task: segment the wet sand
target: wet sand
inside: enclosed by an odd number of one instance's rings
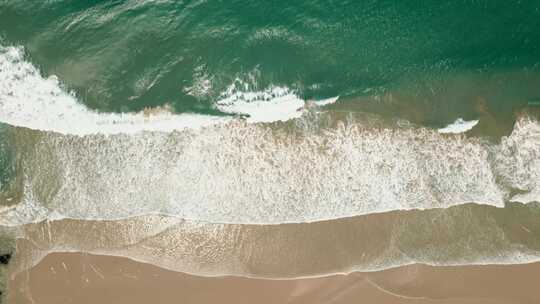
[[[158,303],[434,303],[506,303],[540,303],[540,290],[537,285],[540,274],[540,263],[502,266],[477,266],[435,267],[414,265],[371,273],[354,273],[350,275],[308,279],[279,280],[252,279],[236,277],[200,277],[167,270],[148,264],[133,261],[126,258],[75,253],[52,253],[34,267],[15,276],[9,283],[7,304],[37,303],[43,304],[78,303],[113,303],[117,304]]]
[[[26,269],[34,265],[47,253],[73,251],[128,257],[164,268],[187,273],[210,276],[225,274],[255,277],[276,278],[289,278],[361,271],[371,271],[415,263],[438,265],[513,264],[539,261],[540,254],[540,204],[508,204],[505,208],[468,204],[450,208],[409,211],[399,211],[320,222],[277,225],[241,225],[206,223],[165,216],[145,216],[115,221],[63,220],[42,222],[21,227],[18,235],[16,264],[19,269]]]

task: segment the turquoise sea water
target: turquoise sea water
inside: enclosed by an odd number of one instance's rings
[[[475,82],[458,83],[452,93],[454,97],[441,102],[436,94],[426,97],[435,89],[442,90],[447,81],[459,81],[461,75],[491,84],[487,87],[503,89],[497,100],[486,99],[488,105],[503,113],[512,109],[512,103],[523,107],[540,96],[537,88],[540,65],[540,1],[236,1],[18,1],[5,0],[0,3],[0,36],[2,45],[23,45],[28,58],[46,75],[57,75],[67,88],[76,91],[80,99],[90,107],[102,111],[137,111],[147,107],[168,104],[177,112],[218,113],[213,104],[225,90],[239,79],[250,90],[261,90],[271,85],[289,87],[304,99],[338,96],[352,101],[352,106],[359,105],[366,96],[400,92],[426,99],[410,98],[401,102],[429,112],[461,112],[453,115],[472,113],[467,107],[474,102],[462,92],[475,90]],[[445,122],[456,117],[438,117],[428,116],[427,123]]]

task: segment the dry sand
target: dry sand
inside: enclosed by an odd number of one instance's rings
[[[200,277],[167,270],[148,264],[137,262],[126,258],[75,253],[55,253],[47,255],[39,264],[27,271],[17,274],[9,283],[7,304],[37,303],[41,304],[84,303],[146,304],[171,303],[406,303],[454,303],[458,304],[477,303],[540,303],[540,263],[502,266],[479,266],[435,267],[414,265],[370,273],[358,273],[311,279],[271,280],[234,277]]]

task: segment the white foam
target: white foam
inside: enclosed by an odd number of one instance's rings
[[[495,155],[494,167],[503,185],[517,192],[510,199],[511,201],[525,203],[536,202],[540,202],[540,124],[533,120],[526,118],[522,118],[516,122],[511,136],[502,138],[502,140]]]
[[[461,118],[459,118],[451,124],[443,128],[438,129],[439,133],[450,133],[454,134],[463,133],[468,131],[478,124],[479,120],[476,120],[466,121]]]
[[[315,100],[314,103],[318,106],[324,106],[332,104],[336,102],[339,98],[339,96],[329,98],[320,100]]]
[[[95,135],[82,137],[45,133],[23,153],[20,163],[25,186],[22,201],[30,200],[59,216],[82,219],[118,219],[136,215],[156,213],[209,222],[230,223],[276,224],[294,222],[309,222],[395,210],[442,208],[472,202],[502,207],[507,200],[527,202],[538,200],[540,173],[540,125],[534,121],[519,121],[513,133],[498,145],[460,136],[448,137],[428,129],[366,129],[354,123],[340,124],[334,128],[300,137],[272,130],[271,126],[235,122],[194,131],[167,133],[141,133],[129,135]],[[43,219],[44,213],[38,213],[34,220]],[[520,195],[512,197],[518,188]]]
[[[224,112],[237,114],[248,115],[246,119],[250,123],[261,122],[267,122],[284,121],[302,116],[305,101],[300,98],[287,88],[275,86],[260,92],[238,92],[230,93],[216,103],[216,107],[220,110]]]

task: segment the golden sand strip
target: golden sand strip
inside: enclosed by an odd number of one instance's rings
[[[79,303],[152,304],[165,303],[357,303],[401,303],[487,304],[540,303],[538,280],[540,276],[540,263],[502,266],[468,266],[436,267],[413,265],[372,273],[357,273],[310,279],[276,280],[254,279],[234,277],[200,277],[163,269],[155,266],[130,260],[126,258],[75,253],[52,253],[28,271],[20,273],[9,282],[7,304],[37,303],[44,304]]]

